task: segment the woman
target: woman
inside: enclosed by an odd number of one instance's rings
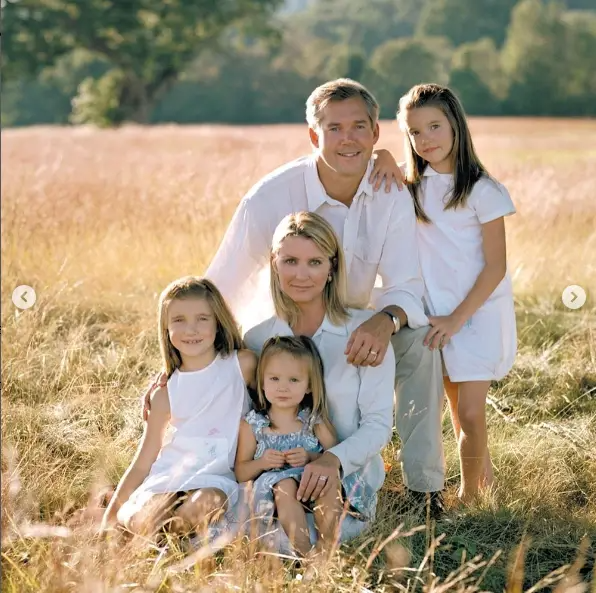
[[[343,253],[333,229],[322,217],[310,212],[298,212],[285,217],[278,226],[273,236],[270,259],[271,292],[276,314],[248,331],[244,338],[247,347],[258,353],[268,339],[274,336],[306,335],[315,342],[323,360],[330,418],[340,442],[314,461],[306,465],[298,490],[297,498],[305,502],[311,500],[326,510],[328,521],[338,523],[347,500],[348,514],[342,522],[340,535],[342,540],[357,536],[375,517],[378,491],[383,483],[385,475],[381,451],[392,436],[395,361],[393,351],[390,347],[381,365],[362,367],[350,365],[345,358],[348,340],[354,329],[375,312],[349,309],[346,304],[346,272]],[[283,538],[280,547],[287,548],[287,539]],[[320,542],[329,545],[334,542]]]

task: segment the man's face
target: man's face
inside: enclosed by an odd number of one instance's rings
[[[362,177],[366,169],[379,135],[379,129],[378,122],[372,125],[364,101],[359,97],[353,97],[345,100],[330,102],[322,111],[319,125],[315,128],[309,128],[311,142],[324,162],[330,169],[343,176]]]

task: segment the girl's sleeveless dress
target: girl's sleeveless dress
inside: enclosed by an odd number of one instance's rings
[[[235,505],[238,495],[238,487],[233,470],[240,420],[248,409],[248,394],[237,354],[235,351],[227,357],[217,356],[209,366],[198,371],[188,372],[175,371],[167,382],[167,387],[171,413],[170,424],[162,448],[147,477],[118,511],[118,520],[122,522],[139,510],[156,494],[184,492],[205,488],[217,488],[223,491],[228,499],[228,509]]]
[[[265,431],[270,425],[270,420],[265,414],[252,410],[245,416],[245,421],[251,426],[257,442],[257,448],[253,459],[259,459],[267,449],[286,451],[302,446],[307,452],[322,453],[324,450],[314,432],[314,425],[318,422],[313,418],[309,409],[303,409],[298,414],[298,418],[302,423],[302,430],[286,434],[281,434]],[[280,469],[269,470],[263,473],[253,482],[253,512],[267,523],[275,516],[275,509],[273,487],[282,480],[292,478],[300,483],[305,467],[294,468],[288,464]],[[344,494],[350,502],[351,510],[359,519],[366,520],[373,517],[376,506],[376,494],[366,483],[362,478],[359,472],[355,472],[341,480]]]

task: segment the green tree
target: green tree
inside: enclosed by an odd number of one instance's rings
[[[217,43],[223,32],[231,26],[236,26],[249,35],[260,36],[272,33],[266,23],[273,10],[280,4],[279,0],[142,0],[20,0],[3,3],[2,18],[3,70],[7,79],[21,77],[25,72],[35,77],[43,67],[52,65],[61,56],[78,48],[83,48],[108,61],[117,73],[105,74],[108,78],[103,85],[85,84],[85,101],[105,102],[105,91],[117,93],[118,117],[143,122],[148,120],[152,107],[170,88],[184,69],[196,55]]]
[[[418,23],[417,34],[421,36],[445,36],[456,46],[486,37],[493,39],[497,45],[501,45],[505,37],[506,28],[510,20],[511,11],[518,0],[429,0],[426,4]]]
[[[382,117],[394,117],[400,96],[406,93],[413,85],[425,82],[446,82],[446,74],[441,68],[441,63],[436,51],[438,44],[433,45],[432,40],[423,40],[410,38],[388,41],[376,49],[371,58],[364,82],[373,90],[380,104]]]
[[[503,69],[509,85],[506,106],[509,111],[515,114],[553,115],[558,113],[565,100],[567,79],[566,40],[566,28],[562,19],[563,9],[561,5],[552,2],[544,3],[540,0],[522,0],[514,9],[506,40],[502,50]]]
[[[480,40],[462,45],[456,49],[453,55],[450,76],[450,85],[459,96],[469,114],[478,115],[498,114],[500,108],[499,99],[503,98],[504,86],[499,53],[492,39],[485,38]]]

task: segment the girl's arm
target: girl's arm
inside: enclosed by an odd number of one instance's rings
[[[238,351],[238,357],[243,376],[247,386],[256,391],[256,379],[257,357],[255,353],[249,350],[244,349]]]
[[[326,451],[335,446],[338,442],[336,437],[329,428],[325,422],[322,422],[315,424],[314,433],[325,451]],[[319,458],[324,453],[317,453],[309,452],[309,462]]]
[[[395,180],[397,187],[401,190],[405,182],[405,176],[404,172],[396,161],[391,152],[385,149],[378,149],[373,151],[374,160],[373,165],[373,169],[369,177],[369,181],[373,186],[375,191],[379,190],[384,180],[386,193],[390,192],[392,182]]]
[[[255,479],[265,470],[262,457],[256,460],[254,458],[257,447],[257,442],[253,432],[250,426],[245,420],[241,420],[239,432],[238,443],[234,469],[236,477],[239,483]]]
[[[503,216],[482,225],[482,241],[485,265],[472,288],[466,297],[450,316],[429,317],[429,321],[432,327],[425,339],[425,344],[429,345],[431,349],[445,345],[454,334],[458,333],[465,324],[487,300],[505,276],[507,268],[506,259],[506,240],[504,218]]]
[[[165,433],[170,417],[170,410],[167,387],[161,387],[151,395],[151,412],[144,426],[144,432],[134,458],[130,465],[122,477],[106,510],[102,522],[102,530],[116,522],[117,512],[130,496],[141,484],[147,476],[161,449]]]

